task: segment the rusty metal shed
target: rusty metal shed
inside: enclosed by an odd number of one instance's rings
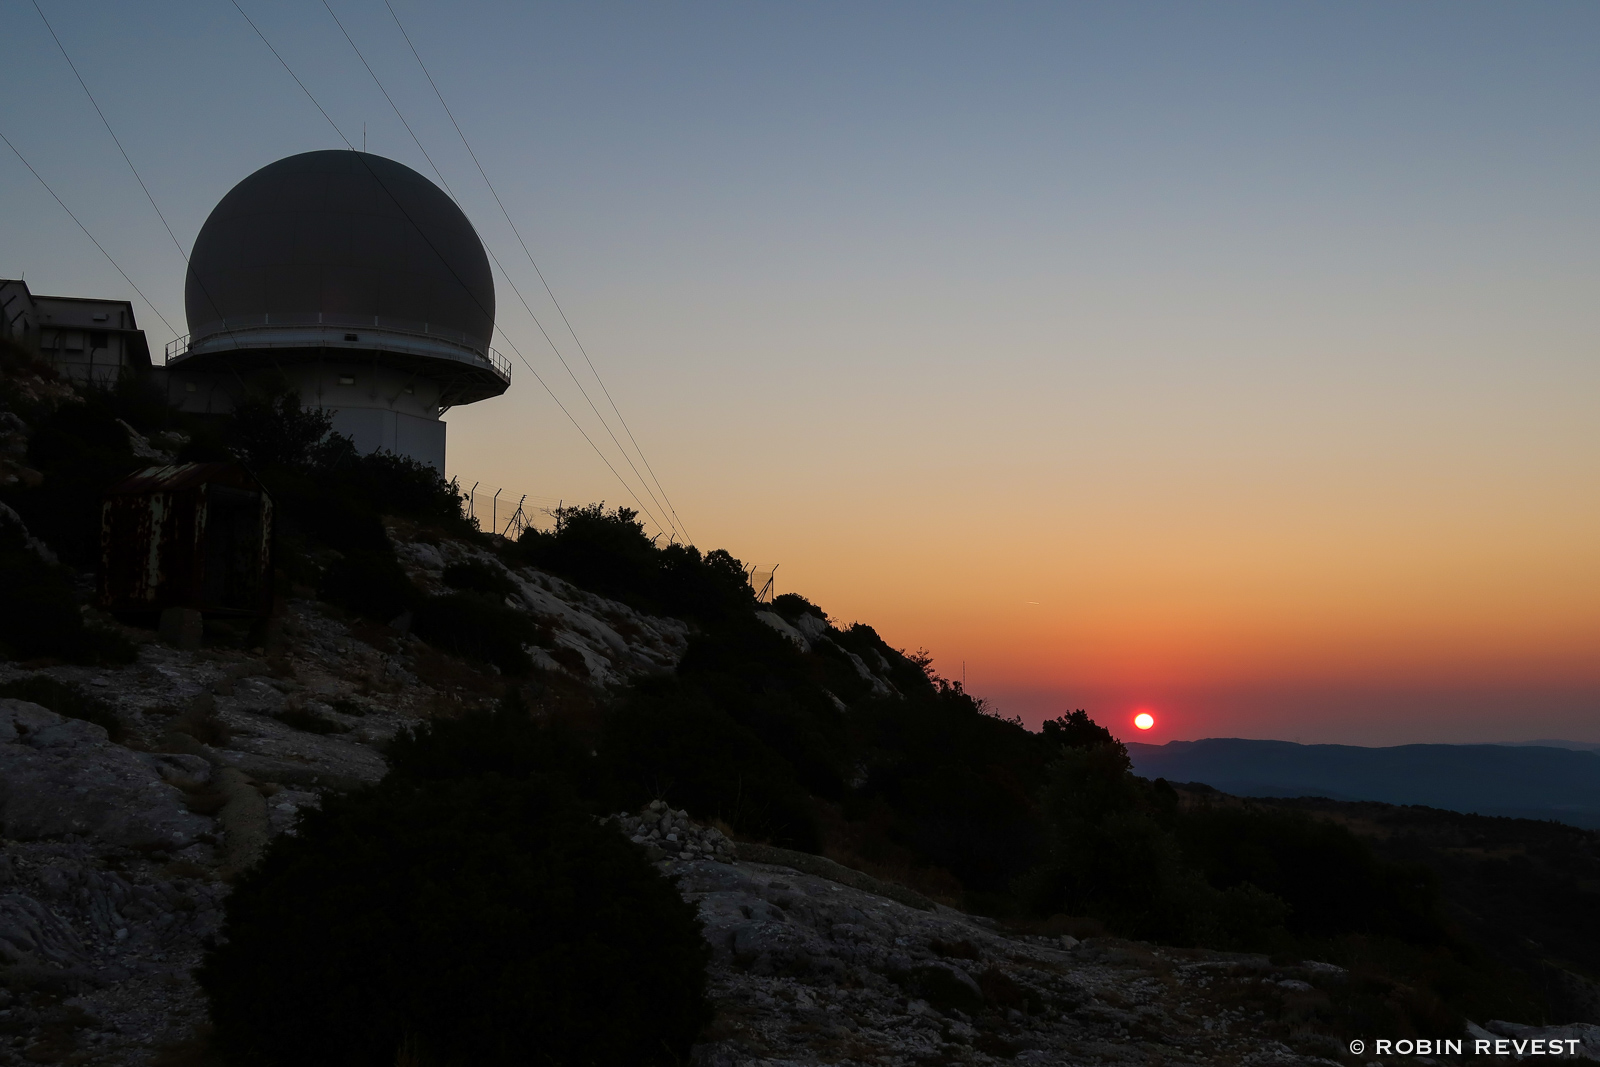
[[[272,600],[272,545],[273,507],[270,495],[249,470],[239,463],[186,463],[148,468],[133,474],[110,489],[103,500],[98,598],[101,607],[120,612],[157,612],[169,608],[190,608],[215,616],[255,616],[268,614]]]

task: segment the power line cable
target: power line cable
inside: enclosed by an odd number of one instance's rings
[[[428,245],[479,309],[493,323],[493,316],[459,275],[454,267],[412,217],[401,202],[376,173],[368,162],[365,153],[359,153],[327,112],[239,4],[237,0],[231,0],[232,4],[305,94],[367,171],[369,175],[390,198],[401,213]],[[532,373],[620,482],[632,498],[661,530],[668,528],[643,503],[545,382],[503,328],[499,331],[527,368]]]
[[[513,349],[522,360],[541,385],[567,416],[579,430],[601,458],[605,461],[607,465],[622,483],[636,503],[649,515],[658,528],[664,531],[668,529],[669,525],[662,524],[648,508],[639,499],[637,495],[608,459],[583,429],[576,419],[551,389],[543,379],[532,367],[502,327],[497,326],[502,337],[506,339],[507,343],[512,345]],[[510,275],[505,269],[492,249],[485,245],[486,250],[489,254],[495,265],[500,271],[501,275],[512,288],[522,302],[525,308],[527,308],[526,301],[522,299],[521,295]],[[530,317],[534,318],[535,323],[549,343],[549,338],[543,329],[542,325],[528,308]],[[648,496],[649,494],[654,502],[654,495],[649,493],[649,488],[642,478],[639,478],[641,484],[645,489]],[[624,459],[628,459],[626,452],[622,451]],[[639,476],[636,467],[634,471],[636,477],[640,477]],[[661,506],[657,500],[657,507]],[[619,446],[619,451],[621,451],[620,443]],[[631,460],[629,460],[630,465],[631,467]]]
[[[683,525],[671,502],[648,460],[636,440],[610,393],[593,362],[564,312],[531,252],[494,187],[465,134],[444,99],[441,91],[432,77],[415,46],[389,1],[385,1],[391,15],[401,32],[424,74],[456,130],[479,172],[484,180],[517,240],[551,299],[573,339],[577,344],[597,382],[611,405],[640,458],[644,463],[667,505],[673,517],[679,525]],[[605,419],[599,412],[585,390],[572,371],[552,341],[551,345],[575,382],[578,386],[588,402],[610,434],[626,458],[627,453],[615,436]],[[685,535],[692,545],[692,539],[684,525]],[[631,458],[628,458],[629,465],[633,466]],[[634,467],[635,474],[638,475],[637,467]],[[645,480],[639,475],[641,482]],[[652,499],[655,495],[651,493]]]
[[[393,110],[451,198],[459,205],[459,201],[442,172],[425,148],[394,100],[382,83],[327,0],[323,0],[325,8]]]
[[[522,248],[561,317],[569,332],[577,344],[598,384],[601,388],[617,417],[634,446],[635,450],[645,465],[661,494],[666,501],[666,505],[679,525],[683,525],[664,488],[638,443],[630,428],[626,422],[593,362],[575,331],[537,263],[493,185],[466,136],[443,97],[441,91],[432,77],[408,33],[403,25],[389,0],[384,1],[397,27],[401,32],[424,74],[461,139],[479,172],[489,189],[507,222]],[[579,386],[580,390],[594,409],[593,401],[589,399],[587,392],[577,380],[570,367],[567,367],[568,373]],[[689,535],[686,526],[684,526],[685,535],[692,545],[692,539]],[[600,416],[603,425],[607,425],[608,433],[610,429],[603,416]],[[567,362],[562,358],[563,366]],[[622,450],[626,458],[626,449]],[[559,349],[556,349],[558,356],[560,356]],[[555,349],[554,343],[551,342],[552,348]],[[622,444],[617,442],[620,450]],[[629,459],[630,467],[633,462]],[[599,416],[598,408],[596,415]]]
[[[342,140],[354,152],[354,146],[305,85],[252,20],[236,0],[229,0],[283,67]]]
[[[323,0],[324,6],[339,29],[358,57],[376,85],[387,101],[428,163],[451,198],[459,203],[458,199],[436,163],[421,142],[419,137],[406,119],[391,95],[384,86],[342,22],[338,17],[327,0]],[[540,375],[534,370],[503,328],[497,327],[501,335],[513,349],[546,391],[579,430],[608,466],[623,484],[633,498],[660,528],[662,525],[650,511],[645,507],[620,474],[594,443],[565,406],[554,393]],[[492,249],[486,243],[485,248],[503,277],[516,295],[552,349],[560,360],[560,354],[539,320],[520,291],[511,275],[505,269]],[[650,493],[648,485],[635,467],[634,472],[647,494],[652,496],[652,500],[660,507],[660,501],[654,501],[654,496]],[[627,456],[626,450],[621,447],[620,442],[616,442],[614,433],[612,437],[624,458],[632,465]],[[565,360],[561,361],[565,367]],[[570,376],[571,371],[567,368]]]
[[[676,538],[677,531],[676,526],[672,524],[672,520],[676,517],[675,512],[669,512],[670,504],[666,508],[662,507],[662,503],[650,488],[649,483],[634,464],[626,449],[618,439],[587,393],[582,384],[578,379],[543,325],[537,314],[533,310],[513,278],[504,267],[493,250],[486,245],[486,249],[503,277],[535,324],[546,341],[574,382],[578,387],[591,408],[606,430],[621,454],[632,470],[639,483],[658,508],[661,508],[663,512],[668,514],[672,535]],[[448,182],[444,177],[441,170],[423,145],[415,131],[405,118],[401,110],[357,45],[349,32],[332,8],[328,0],[323,0],[324,6],[337,26],[380,91],[384,95],[386,100],[430,166],[434,171],[440,182],[453,200],[459,201]],[[630,495],[634,495],[637,502],[637,497],[630,488]],[[503,328],[500,333],[505,336]],[[661,523],[657,522],[658,528]],[[517,236],[520,242],[520,235]],[[641,452],[641,459],[644,458]],[[541,378],[541,384],[544,384]]]
[[[95,110],[151,205],[186,265],[191,266],[189,257],[155,200],[148,187],[110,123],[38,2],[33,0],[33,5],[64,58]],[[196,273],[195,280],[227,330],[226,320],[202,279]]]
[[[497,327],[501,335],[513,348],[530,372],[580,433],[628,492],[657,526],[659,531],[666,528],[643,504],[626,481],[589,436],[560,399],[522,354],[508,334],[501,328]]]
[[[158,309],[140,289],[107,251],[36,170],[4,134],[0,132],[0,138],[71,218],[125,280],[144,301],[174,336],[179,336]]]

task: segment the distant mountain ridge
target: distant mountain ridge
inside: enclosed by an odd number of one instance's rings
[[[1540,739],[1527,741],[1494,742],[1494,744],[1513,747],[1542,747],[1592,752],[1600,752],[1600,742],[1584,742],[1556,739]]]
[[[1329,799],[1426,806],[1476,814],[1554,820],[1586,828],[1600,828],[1600,753],[1555,746],[1478,744],[1474,745],[1421,744],[1379,748],[1338,745],[1306,745],[1282,741],[1218,738],[1153,745],[1129,742],[1127,748],[1137,774],[1178,783],[1200,782],[1232,795],[1267,797],[1321,796]]]

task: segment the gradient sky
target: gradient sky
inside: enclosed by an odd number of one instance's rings
[[[804,592],[841,623],[862,620],[1028,723],[1081,706],[1125,737],[1140,706],[1159,719],[1148,740],[1234,735],[1364,744],[1562,737],[1600,742],[1600,61],[1600,8],[1592,4],[571,5],[394,3],[696,542],[779,568],[778,590]],[[228,2],[119,4],[40,0],[185,246],[230,185],[276,157],[342,144]],[[28,1],[2,0],[1,126],[180,332],[183,264]],[[541,501],[631,500],[512,350],[517,348],[631,476],[503,279],[498,298],[516,378],[507,396],[449,413],[450,473]],[[480,230],[576,367],[578,355],[380,0],[331,0]],[[319,2],[240,0],[351,140],[433,174]],[[134,295],[14,157],[0,155],[0,272],[53,294]],[[171,334],[141,303],[138,312],[157,350]]]

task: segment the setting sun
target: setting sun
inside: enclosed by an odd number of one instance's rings
[[[1154,717],[1148,712],[1140,712],[1134,718],[1134,725],[1139,729],[1143,731],[1151,729],[1155,723]]]

